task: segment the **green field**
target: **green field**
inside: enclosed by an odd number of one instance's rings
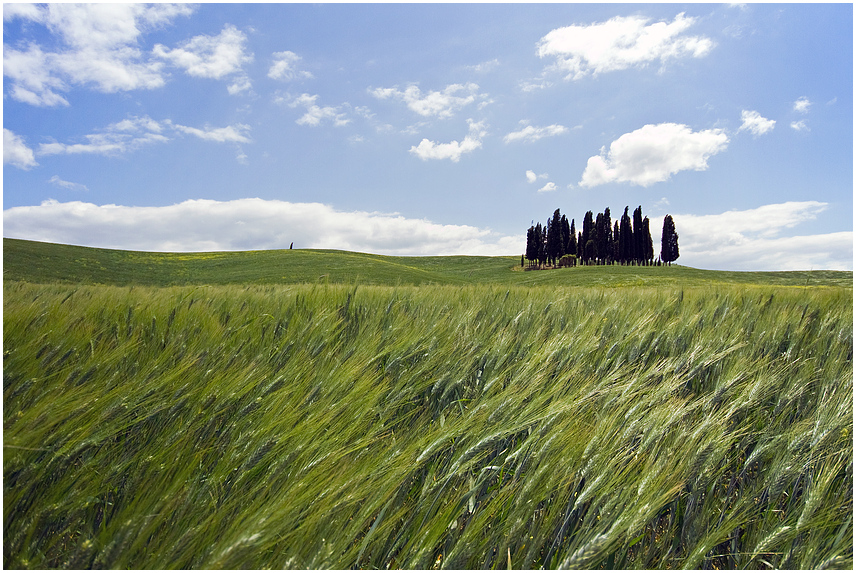
[[[693,286],[731,284],[748,284],[794,286],[842,286],[853,288],[853,272],[832,271],[770,272],[734,272],[701,270],[677,265],[668,267],[611,266],[607,267],[586,266],[545,271],[524,271],[520,266],[520,257],[486,257],[464,256],[430,257],[396,257],[330,250],[287,250],[198,253],[154,253],[100,249],[9,239],[4,239],[4,279],[44,283],[72,283],[151,286],[265,284],[314,284],[321,283],[399,286],[447,285],[564,286],[595,286],[612,287],[635,286]]]
[[[853,568],[853,273],[721,273],[678,267],[593,267],[545,271],[512,271],[519,259],[468,257],[397,258],[330,251],[284,251],[193,255],[131,253],[4,240],[4,566],[8,568],[578,568]]]

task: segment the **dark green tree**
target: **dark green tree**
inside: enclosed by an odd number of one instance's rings
[[[538,222],[535,229],[535,237],[537,249],[537,259],[540,265],[544,265],[546,262],[546,230]]]
[[[566,254],[573,254],[569,249],[570,226],[566,217],[563,214],[560,222],[561,228],[561,253],[560,258]]]
[[[575,222],[572,218],[570,225],[569,236],[568,243],[566,249],[566,253],[577,255],[577,232],[575,226]]]
[[[645,251],[645,245],[642,226],[642,210],[641,205],[634,210],[633,217],[633,249],[634,255],[633,259],[636,264],[641,264],[644,259]]]
[[[588,264],[591,259],[595,256],[593,252],[596,247],[589,247],[589,241],[596,241],[596,236],[594,230],[594,221],[592,211],[587,211],[584,217],[583,224],[581,245],[582,243],[582,253],[581,257],[585,265]]]
[[[548,260],[555,266],[558,260],[564,253],[564,242],[562,236],[562,227],[560,209],[556,209],[551,220],[548,220],[546,241],[547,255]]]
[[[537,260],[538,252],[537,245],[535,237],[535,226],[531,225],[527,232],[527,236],[525,257],[529,261],[529,265],[532,266],[533,262]]]
[[[653,264],[653,258],[654,256],[652,239],[650,231],[650,222],[648,217],[644,217],[642,224],[642,233],[644,252],[644,264],[649,265]]]
[[[661,243],[661,252],[660,257],[663,263],[669,264],[679,258],[678,237],[672,216],[667,214],[664,219]]]
[[[613,261],[620,261],[620,249],[619,245],[620,241],[620,235],[619,222],[620,221],[616,220],[613,227],[611,250],[611,256]]]
[[[633,231],[629,213],[628,215],[629,206],[626,206],[623,214],[620,220],[620,253],[619,258],[622,264],[629,264],[634,258],[634,252]]]
[[[603,214],[604,234],[604,250],[602,251],[602,255],[606,264],[611,264],[613,258],[612,237],[612,228],[611,215],[609,207],[605,207]]]

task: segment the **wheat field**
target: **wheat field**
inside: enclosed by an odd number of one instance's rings
[[[4,408],[4,566],[8,568],[502,568],[853,568],[853,289],[816,287],[580,288],[567,287],[294,285],[290,286],[142,287],[42,285],[4,280],[3,386]]]

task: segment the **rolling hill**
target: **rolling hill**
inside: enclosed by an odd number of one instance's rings
[[[722,284],[747,284],[789,286],[853,286],[852,272],[838,271],[737,272],[701,270],[677,265],[669,267],[648,267],[596,266],[544,271],[525,271],[519,267],[519,257],[453,256],[402,257],[332,250],[310,249],[188,253],[158,253],[104,249],[11,239],[3,239],[3,279],[41,283],[65,283],[155,286],[255,284],[312,284],[317,283],[401,286],[486,284],[510,286],[597,286],[610,287],[633,286],[698,286]]]

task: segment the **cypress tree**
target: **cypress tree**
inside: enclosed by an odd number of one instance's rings
[[[638,265],[644,260],[645,252],[642,224],[642,210],[641,205],[635,209],[633,215],[633,245],[634,259]]]
[[[634,253],[633,232],[630,218],[628,212],[630,206],[626,206],[620,221],[620,259],[623,264],[628,264],[634,259]]]
[[[605,264],[611,264],[613,256],[612,240],[612,230],[611,215],[609,207],[606,207],[603,213],[604,235],[604,249],[602,252],[602,256],[604,260]]]
[[[545,264],[546,260],[546,251],[545,238],[546,240],[544,229],[539,222],[535,228],[535,239],[537,251],[537,255],[536,257],[539,262],[539,266]]]
[[[527,237],[525,257],[529,262],[530,267],[537,258],[537,246],[535,240],[535,226],[531,225],[527,232]]]
[[[620,235],[619,222],[617,219],[614,224],[612,236],[611,252],[611,256],[613,261],[620,261],[620,249],[619,245],[620,241]]]
[[[650,230],[650,222],[648,217],[644,217],[642,224],[642,235],[644,251],[644,264],[647,265],[653,264],[653,259],[654,255],[653,250],[653,245]]]
[[[553,214],[552,220],[548,220],[546,242],[547,240],[547,258],[551,261],[554,267],[563,253],[562,228],[560,209],[556,209]]]
[[[588,261],[593,257],[592,251],[595,249],[589,246],[589,241],[594,241],[596,237],[594,230],[593,211],[587,211],[584,217],[582,233],[582,240],[581,242],[583,247],[582,258],[587,265]]]
[[[569,236],[568,243],[566,249],[566,253],[577,255],[577,240],[576,233],[575,222],[572,218],[570,225]]]
[[[559,258],[567,254],[571,253],[569,246],[570,226],[566,218],[563,214],[562,216],[560,225],[561,227],[560,253]]]
[[[664,219],[663,229],[661,241],[661,252],[660,257],[663,263],[668,263],[669,265],[679,257],[678,238],[675,228],[673,218],[667,214]]]

